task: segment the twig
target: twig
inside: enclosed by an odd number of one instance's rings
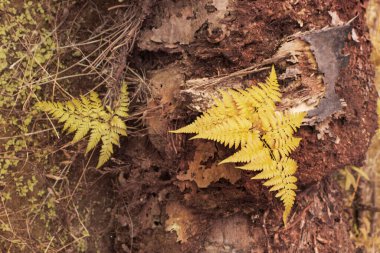
[[[356,204],[355,203],[354,207],[360,210],[367,211],[376,212],[380,212],[380,207],[367,205],[363,204],[358,204],[360,203]]]

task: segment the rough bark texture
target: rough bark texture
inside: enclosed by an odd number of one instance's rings
[[[164,0],[152,5],[152,12],[143,24],[141,36],[132,57],[135,67],[142,67],[148,70],[153,97],[144,116],[148,131],[148,137],[129,139],[121,153],[129,165],[123,167],[118,180],[121,192],[120,196],[127,205],[119,208],[115,242],[116,251],[123,252],[353,252],[355,247],[349,242],[347,219],[343,214],[342,198],[336,181],[324,178],[347,164],[361,165],[376,125],[376,91],[371,83],[373,71],[369,61],[370,48],[364,17],[364,5],[359,1],[332,0],[328,1],[271,1],[270,8],[266,0],[248,1],[179,1]],[[232,73],[272,58],[289,35],[347,22],[357,15],[344,43],[343,55],[349,56],[346,66],[341,69],[333,86],[327,86],[326,71],[324,78],[325,85],[324,90],[345,101],[345,106],[337,113],[331,113],[322,121],[301,128],[299,134],[303,139],[299,148],[293,155],[299,165],[298,175],[300,188],[294,210],[286,229],[281,222],[282,205],[259,182],[250,180],[249,173],[241,173],[226,165],[221,168],[215,165],[230,152],[220,146],[199,141],[185,141],[186,136],[174,136],[167,133],[168,129],[176,128],[190,122],[196,114],[184,107],[180,92],[187,80],[198,78],[210,78],[220,75]],[[247,76],[261,81],[266,74],[264,70]],[[298,81],[298,87],[309,81],[310,75],[303,75]],[[278,67],[280,74],[286,75],[287,65],[281,62]],[[282,83],[286,91],[287,81],[284,76]]]

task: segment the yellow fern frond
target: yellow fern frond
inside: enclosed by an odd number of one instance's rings
[[[258,180],[265,179],[270,179],[274,177],[279,175],[281,173],[274,167],[269,167],[269,168],[264,170],[256,175],[257,176],[252,177],[252,179],[260,179]]]
[[[271,72],[265,83],[259,83],[258,86],[252,87],[246,90],[250,96],[246,96],[251,102],[253,106],[259,108],[271,111],[275,111],[275,102],[281,101],[281,95],[276,73],[274,67],[272,66]]]
[[[121,86],[120,95],[117,105],[115,107],[114,111],[117,116],[125,118],[129,116],[128,114],[129,102],[129,98],[128,93],[127,86],[128,85],[124,84]]]
[[[281,101],[282,94],[281,94],[278,81],[277,78],[276,72],[274,67],[273,65],[269,76],[270,77],[267,77],[265,84],[261,83],[259,83],[259,85],[266,93],[266,94],[272,101],[277,102]]]
[[[284,175],[284,176],[288,176],[293,175],[296,173],[297,169],[297,162],[290,158],[286,157],[282,159],[281,163],[279,163],[279,166],[282,166],[278,169],[281,170]]]
[[[288,151],[289,154],[292,151],[297,147],[299,143],[298,139],[294,139],[293,135],[300,126],[305,113],[297,113],[293,114],[288,112],[277,112],[275,117],[271,117],[268,121],[270,126],[268,131],[263,135],[263,138],[269,146],[273,149],[280,149],[284,152]]]
[[[298,138],[291,136],[286,139],[284,139],[274,140],[271,146],[272,151],[273,155],[276,159],[276,160],[280,160],[282,156],[283,157],[286,157],[293,151],[298,147],[301,140],[301,138]]]
[[[120,147],[119,134],[115,132],[112,132],[112,130],[109,136],[110,140],[112,144],[117,146]]]
[[[113,152],[113,145],[120,146],[119,135],[127,136],[127,126],[121,118],[128,116],[128,108],[129,104],[127,88],[126,85],[122,85],[120,92],[120,97],[114,110],[110,109],[103,105],[101,100],[96,92],[90,92],[89,96],[81,96],[79,100],[75,98],[69,101],[63,103],[59,102],[40,102],[36,104],[36,108],[49,114],[60,123],[64,123],[63,131],[69,134],[75,132],[72,142],[75,143],[81,140],[90,132],[90,136],[85,153],[86,154],[97,146],[101,139],[102,141],[102,145],[97,168],[98,168],[108,161]]]
[[[286,184],[282,182],[282,180],[276,184],[275,184],[268,190],[271,191],[278,191],[284,189],[286,186]],[[271,186],[269,185],[264,185],[267,186]]]
[[[251,136],[252,141],[235,153],[229,157],[223,160],[220,164],[233,162],[236,163],[246,163],[251,162],[255,160],[259,160],[261,162],[265,160],[271,159],[270,156],[270,152],[268,149],[264,148],[262,141],[260,140],[258,132],[248,132]]]
[[[101,139],[102,134],[101,133],[98,129],[94,128],[91,131],[91,132],[88,144],[87,145],[85,153],[86,154],[93,149],[94,149]]]
[[[87,134],[90,130],[91,125],[87,117],[80,123],[72,141],[74,143],[78,142],[79,141],[87,135]]]
[[[120,129],[120,132],[118,133],[125,133],[125,134],[122,135],[126,135],[126,134],[125,131],[127,128],[126,124],[124,122],[120,117],[115,115],[116,116],[113,116],[110,122],[110,125],[116,129]]]
[[[285,207],[285,209],[283,213],[283,220],[284,224],[287,224],[287,220],[295,201],[296,194],[294,190],[284,189],[283,189],[281,193],[281,199]],[[278,197],[278,194],[275,196]]]
[[[243,146],[246,144],[252,133],[248,131],[252,128],[252,124],[250,121],[243,118],[239,118],[235,117],[235,118],[226,119],[223,123],[215,126],[208,131],[204,131],[193,137],[190,139],[207,139],[215,141],[220,143],[231,148],[232,147],[238,148],[240,145]]]
[[[271,122],[271,127],[272,131],[285,127],[289,127],[293,129],[293,131],[296,131],[300,126],[302,122],[305,115],[305,113],[304,112],[300,113],[293,113],[285,111],[286,112],[276,112],[276,114],[274,118],[275,120]]]
[[[67,128],[66,133],[69,134],[74,132],[77,131],[81,123],[78,118],[74,116],[70,116],[68,121],[71,123],[69,127]]]
[[[285,209],[283,216],[284,223],[286,224],[287,218],[290,213],[291,209],[294,204],[296,194],[295,191],[297,187],[295,183],[297,182],[297,177],[293,176],[296,172],[297,168],[297,163],[293,159],[285,157],[280,160],[277,164],[277,171],[280,173],[264,183],[265,186],[272,186],[269,191],[278,191],[275,197],[280,198],[283,203],[284,203]]]
[[[101,108],[102,106],[102,102],[100,98],[99,97],[98,93],[97,93],[93,91],[92,90],[89,94],[89,99],[91,100],[91,104],[95,109],[97,108]]]
[[[193,123],[179,129],[169,132],[176,133],[193,133],[198,134],[210,129],[210,126],[214,126],[222,124],[225,120],[238,115],[236,106],[232,101],[231,95],[227,92],[221,91],[222,96],[222,100],[218,99],[214,100],[215,104],[202,115],[196,119]]]
[[[239,115],[239,111],[236,105],[235,98],[233,95],[234,94],[234,90],[221,90],[220,93],[222,97],[222,99],[221,100],[217,100],[217,107],[222,114],[226,116],[224,117],[232,117],[237,116]]]
[[[302,123],[305,113],[276,112],[276,102],[281,101],[281,94],[274,66],[271,72],[265,83],[260,83],[256,86],[243,90],[228,89],[220,92],[221,98],[214,100],[214,105],[192,123],[177,130],[171,131],[173,133],[190,133],[197,134],[190,139],[207,139],[221,143],[229,147],[240,148],[237,152],[224,160],[219,164],[232,162],[245,164],[236,168],[260,172],[251,179],[265,179],[264,185],[270,187],[270,191],[277,191],[276,197],[280,198],[286,208],[282,216],[285,224],[295,200],[297,186],[296,185],[297,179],[294,175],[297,169],[297,163],[287,156],[299,146],[301,139],[293,136]]]
[[[255,86],[248,89],[247,89],[249,97],[248,98],[252,105],[257,108],[261,108],[262,106],[266,106],[269,108],[273,108],[274,111],[275,107],[275,102],[268,97],[264,90],[263,90],[259,87]]]
[[[103,165],[110,159],[113,153],[113,145],[111,137],[107,135],[103,136],[102,135],[101,141],[102,139],[102,145],[101,147],[99,159],[96,168],[99,168]]]
[[[283,183],[283,177],[282,179],[281,175],[278,175],[274,176],[265,182],[264,183],[263,185],[266,186],[275,186],[279,185]]]
[[[77,122],[77,120],[75,116],[76,115],[68,114],[67,113],[67,117],[62,117],[62,121],[61,118],[58,122],[60,123],[65,122],[62,130],[63,132],[68,131],[69,128],[71,128],[71,126]],[[74,130],[75,132],[75,129]]]
[[[266,155],[265,158],[266,159],[255,159],[255,161],[253,162],[248,163],[243,166],[238,166],[237,168],[244,170],[255,171],[265,171],[270,170],[268,171],[276,170],[276,165],[277,163],[271,159],[268,159]]]

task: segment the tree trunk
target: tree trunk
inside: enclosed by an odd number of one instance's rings
[[[133,67],[147,70],[152,97],[142,115],[149,135],[129,139],[125,149],[131,163],[119,178],[121,197],[127,205],[119,208],[118,215],[123,222],[119,222],[116,231],[116,250],[123,252],[354,252],[354,246],[349,240],[349,225],[343,211],[342,195],[335,179],[331,173],[347,165],[361,165],[376,125],[376,91],[372,84],[373,68],[369,62],[370,49],[365,22],[365,10],[362,2],[333,0],[325,1],[256,1],[185,1],[164,0],[151,2],[150,11],[142,26],[139,39],[130,59]],[[260,182],[250,180],[252,174],[235,169],[233,165],[217,166],[218,162],[227,156],[229,150],[213,143],[204,141],[189,141],[187,136],[168,134],[168,130],[175,129],[192,121],[198,113],[210,105],[210,99],[218,89],[226,87],[246,87],[251,79],[262,81],[273,63],[276,68],[285,98],[278,108],[308,111],[308,116],[299,132],[302,142],[292,156],[298,163],[299,189],[295,207],[285,228],[282,222],[282,205]]]

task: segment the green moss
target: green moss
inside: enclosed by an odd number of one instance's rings
[[[29,134],[34,125],[33,120],[34,111],[31,106],[38,100],[41,82],[49,76],[49,69],[55,69],[54,59],[57,46],[52,36],[52,15],[48,15],[40,1],[26,1],[19,3],[4,0],[0,0],[0,7],[2,11],[0,17],[0,135],[0,185],[4,188],[1,193],[1,200],[10,211],[18,212],[17,217],[9,217],[9,219],[16,218],[16,221],[0,220],[0,245],[11,245],[20,249],[24,249],[25,245],[22,241],[16,241],[12,239],[4,240],[9,234],[15,234],[18,238],[22,238],[25,229],[17,225],[23,218],[27,220],[35,216],[36,221],[33,227],[38,227],[37,221],[47,230],[41,234],[41,241],[47,241],[46,235],[48,230],[55,231],[57,227],[50,227],[56,216],[55,198],[46,190],[46,181],[39,177],[48,163],[48,150],[43,150],[36,148],[39,144],[37,138],[32,138]],[[44,221],[40,219],[43,215]]]
[[[46,75],[42,70],[43,65],[48,63],[53,57],[56,52],[56,45],[49,30],[40,27],[48,26],[48,23],[51,17],[45,13],[41,4],[37,4],[32,1],[26,2],[20,10],[10,7],[9,1],[2,1],[0,4],[7,14],[2,17],[2,25],[0,25],[0,40],[2,45],[7,45],[0,48],[0,73],[3,72],[0,76],[0,89],[6,92],[1,95],[0,108],[10,108],[17,107],[17,101],[24,101],[40,89],[39,83]]]

